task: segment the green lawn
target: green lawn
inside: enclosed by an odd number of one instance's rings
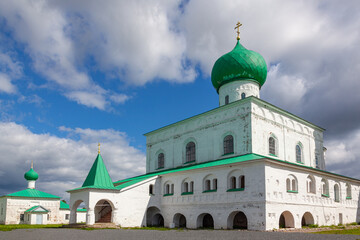
[[[360,235],[360,227],[352,229],[340,229],[332,230],[328,230],[316,232],[313,233],[324,234],[343,234],[356,235]]]
[[[21,224],[18,224],[14,225],[0,225],[0,231],[11,231],[15,229],[28,229],[45,228],[58,228],[62,227],[63,224],[58,224],[40,225],[33,225]]]

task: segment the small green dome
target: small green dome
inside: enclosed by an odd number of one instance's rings
[[[226,83],[237,80],[251,80],[255,81],[259,84],[260,88],[265,82],[267,74],[267,67],[266,63],[264,59],[260,54],[250,50],[248,50],[244,47],[237,40],[237,43],[233,50],[219,58],[215,63],[212,70],[211,76],[211,80],[213,85],[216,89],[218,91],[220,87]]]
[[[33,170],[33,169],[32,167],[29,171],[24,174],[24,178],[29,181],[32,180],[32,181],[36,181],[38,178],[38,173]]]

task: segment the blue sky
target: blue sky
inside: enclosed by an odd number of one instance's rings
[[[0,195],[23,189],[26,185],[23,175],[28,169],[32,159],[39,175],[38,188],[68,199],[64,191],[81,185],[97,153],[97,143],[102,142],[102,155],[114,181],[145,172],[145,138],[143,134],[163,126],[214,108],[218,106],[218,96],[211,84],[210,77],[211,69],[216,59],[233,48],[236,42],[235,23],[240,20],[243,24],[241,31],[241,41],[244,46],[263,55],[268,65],[268,78],[261,91],[261,97],[265,100],[326,128],[324,145],[328,148],[327,157],[328,170],[354,177],[360,178],[358,161],[360,154],[357,144],[360,140],[360,80],[360,23],[358,2],[318,1],[211,1],[200,0],[180,1],[107,1],[99,5],[97,1],[18,1],[0,2],[0,149],[2,153],[0,173]]]

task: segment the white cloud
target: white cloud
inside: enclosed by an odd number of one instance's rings
[[[1,73],[0,74],[0,92],[11,93],[15,93],[17,90],[16,86],[11,83],[11,80],[9,76],[5,74]]]
[[[31,160],[34,160],[34,168],[39,174],[39,179],[37,182],[37,188],[44,191],[67,198],[66,190],[81,186],[87,175],[97,154],[97,143],[101,141],[101,153],[110,175],[113,181],[145,173],[145,155],[137,149],[129,145],[129,141],[124,133],[110,129],[100,130],[60,127],[60,130],[67,132],[70,136],[66,138],[61,138],[48,134],[35,134],[25,127],[21,125],[11,122],[5,123],[0,121],[0,150],[2,153],[1,169],[6,169],[2,174],[2,179],[0,186],[1,195],[9,193],[14,190],[13,187],[16,186],[20,189],[26,188],[27,184],[22,175],[29,169]],[[6,186],[12,186],[12,189],[7,189]]]

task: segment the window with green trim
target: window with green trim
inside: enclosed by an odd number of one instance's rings
[[[286,191],[289,192],[293,193],[296,192],[297,194],[298,190],[298,186],[297,179],[294,175],[290,174],[290,176],[289,174],[286,180]]]
[[[302,144],[300,143],[299,142],[296,146],[296,162],[301,163],[303,162],[303,157],[302,148]]]
[[[334,201],[336,202],[340,202],[340,191],[339,184],[335,184],[334,187]]]
[[[276,147],[276,140],[274,136],[270,136],[268,140],[269,152],[270,155],[277,156]]]
[[[351,189],[351,185],[348,183],[346,183],[346,199],[351,199],[352,197]]]
[[[327,196],[328,198],[329,194],[329,185],[327,180],[323,178],[321,181],[321,189],[322,193],[321,191],[322,196]]]

